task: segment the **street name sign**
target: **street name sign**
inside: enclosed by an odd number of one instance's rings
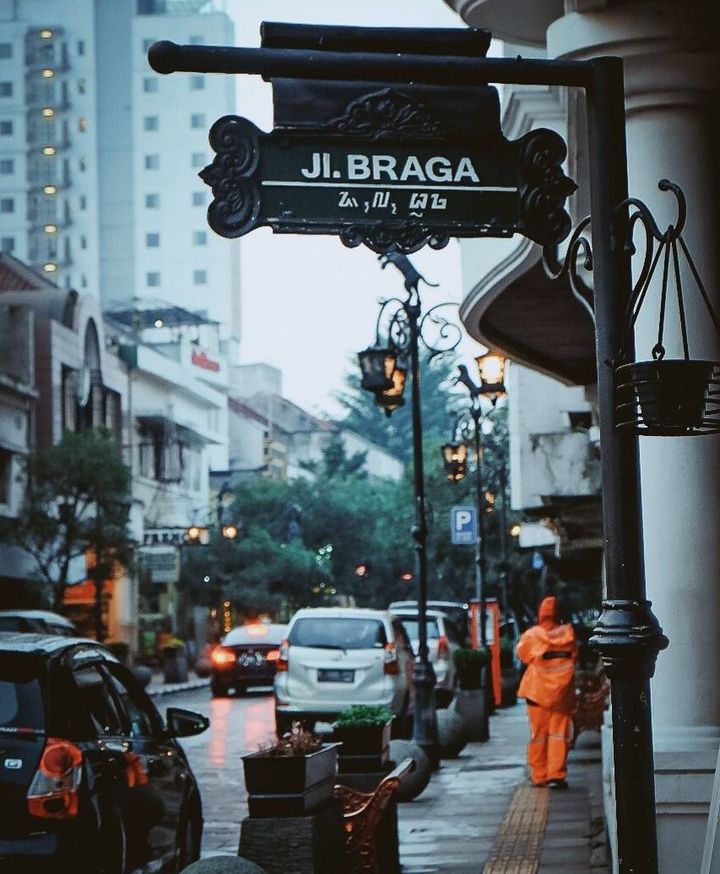
[[[450,512],[451,543],[454,545],[476,545],[478,538],[477,512],[475,506],[452,506]]]

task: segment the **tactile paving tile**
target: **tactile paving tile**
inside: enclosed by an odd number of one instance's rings
[[[517,788],[499,830],[482,874],[537,874],[544,834],[548,816],[550,792],[547,788],[536,788],[529,785],[524,785]]]

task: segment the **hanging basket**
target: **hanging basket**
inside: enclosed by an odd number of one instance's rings
[[[639,277],[628,303],[622,343],[615,369],[615,428],[640,435],[661,436],[682,436],[720,432],[720,362],[691,357],[686,305],[680,268],[680,255],[684,257],[702,301],[720,342],[720,319],[712,304],[682,235],[686,217],[686,204],[681,188],[667,180],[661,180],[658,186],[661,191],[673,191],[678,207],[677,221],[661,233],[646,204],[631,197],[621,207],[633,206],[637,210],[627,218],[630,231],[639,222],[644,226],[647,238],[644,261]],[[653,275],[662,262],[662,277],[660,289],[657,340],[651,351],[652,360],[628,362],[633,345],[633,334],[640,312],[647,300]],[[666,317],[673,298],[670,285],[674,285],[674,293],[683,358],[666,360]],[[634,251],[631,238],[627,245]]]
[[[616,429],[630,430],[637,434],[661,436],[679,436],[720,432],[720,362],[688,360],[657,360],[620,365],[616,369]]]

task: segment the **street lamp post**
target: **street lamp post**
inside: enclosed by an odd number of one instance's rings
[[[427,629],[427,610],[428,582],[426,545],[428,532],[425,491],[420,393],[419,344],[420,339],[432,356],[449,352],[457,346],[461,337],[460,329],[437,315],[437,310],[445,304],[433,307],[423,315],[418,285],[421,280],[426,281],[405,256],[395,252],[380,257],[383,268],[391,262],[403,275],[407,295],[404,300],[393,298],[382,302],[376,329],[376,345],[359,354],[363,387],[375,394],[376,403],[389,415],[404,403],[402,396],[408,365],[411,378],[411,406],[415,511],[415,522],[412,529],[418,585],[418,649],[413,670],[414,702],[414,720],[413,739],[428,755],[435,764],[438,757],[437,721],[434,697],[435,675],[428,656]],[[423,334],[423,326],[430,323],[439,326],[439,336],[443,342],[441,349],[432,345]],[[382,344],[380,337],[381,319],[392,309],[386,344]]]

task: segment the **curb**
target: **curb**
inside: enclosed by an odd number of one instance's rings
[[[156,686],[150,685],[145,690],[147,694],[153,697],[194,690],[210,686],[210,678],[202,678],[183,683],[165,684]]]

